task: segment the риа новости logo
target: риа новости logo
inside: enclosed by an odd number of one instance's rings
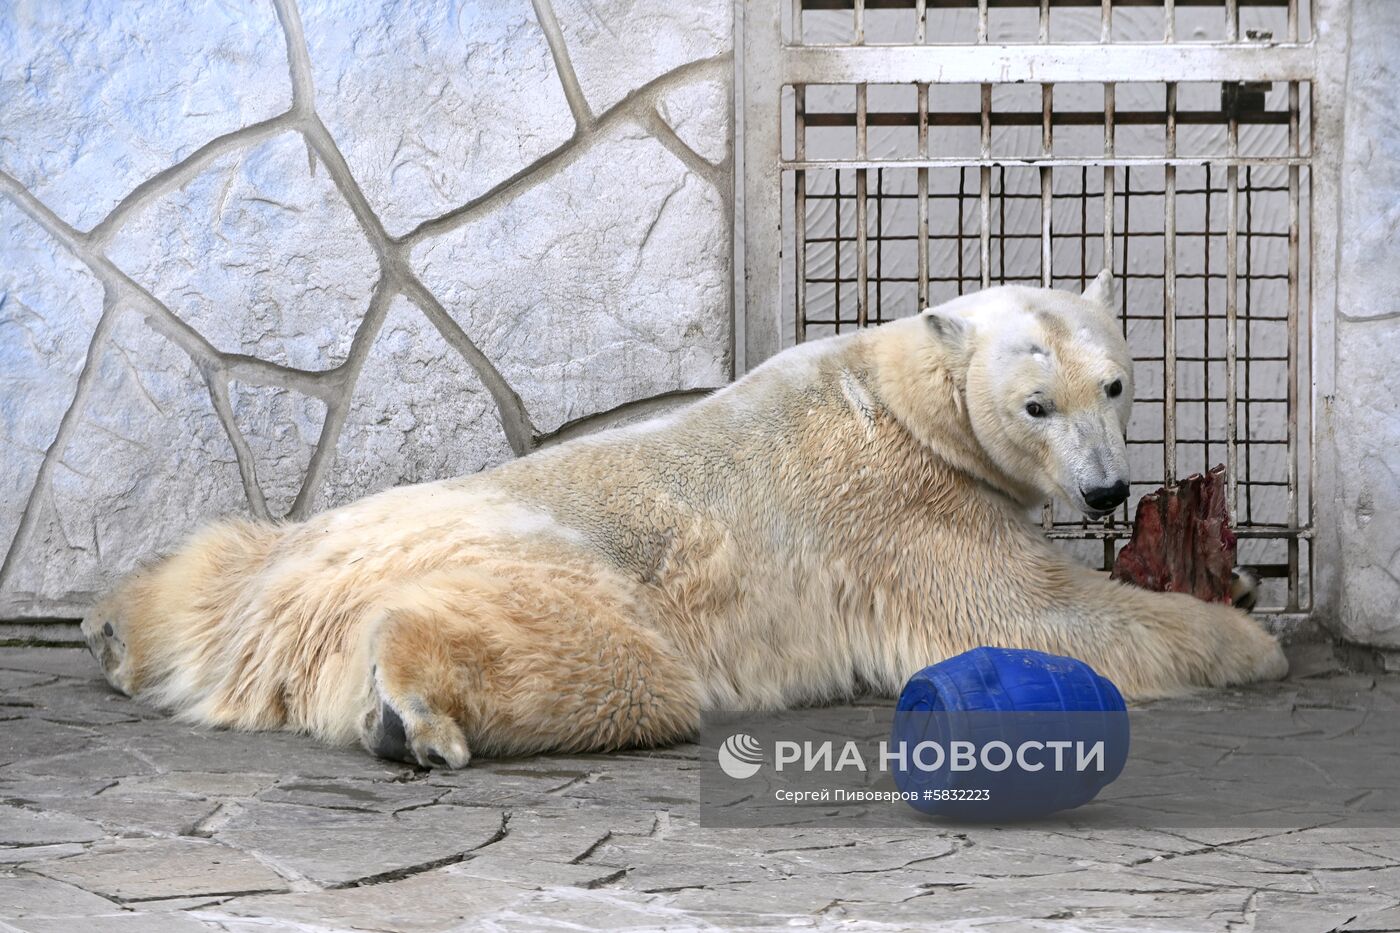
[[[757,739],[747,733],[736,733],[727,738],[719,749],[717,755],[719,764],[722,770],[728,777],[736,779],[745,779],[753,776],[758,772],[764,760],[762,749]]]

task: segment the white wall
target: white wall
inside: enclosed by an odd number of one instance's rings
[[[0,9],[0,327],[0,618],[76,615],[111,580],[219,513],[299,517],[389,486],[475,471],[532,448],[564,424],[658,395],[725,383],[731,372],[730,260],[732,12],[727,0],[661,5],[638,0],[481,0],[451,4],[347,0],[81,3],[76,0],[29,0]]]
[[[574,420],[669,392],[723,383],[730,373],[731,8],[728,2],[673,3],[495,0],[455,5],[307,0],[278,8],[270,2],[28,2],[0,7],[0,315],[0,617],[74,615],[111,579],[218,513],[301,516],[387,486],[468,472],[506,459]],[[1336,382],[1319,413],[1319,597],[1342,638],[1400,648],[1400,409],[1393,378],[1400,349],[1400,145],[1397,4],[1355,2],[1319,28],[1349,31],[1335,341],[1321,344],[1316,368]],[[1120,10],[1123,38],[1150,39],[1157,25]]]
[[[1330,427],[1319,439],[1326,467],[1326,523],[1320,529],[1323,544],[1337,556],[1326,568],[1324,585],[1334,590],[1335,618],[1329,619],[1340,636],[1354,642],[1400,650],[1400,379],[1397,374],[1400,363],[1400,4],[1357,0],[1351,4],[1339,217],[1334,392],[1321,401]]]

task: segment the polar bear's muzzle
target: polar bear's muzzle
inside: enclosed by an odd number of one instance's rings
[[[1086,503],[1089,507],[1091,516],[1097,518],[1106,516],[1127,500],[1129,493],[1129,486],[1125,481],[1120,480],[1110,486],[1102,486],[1086,489],[1081,488],[1080,493]]]
[[[1094,519],[1105,517],[1127,501],[1130,493],[1126,443],[1115,415],[1111,412],[1083,413],[1070,419],[1070,429],[1062,433],[1058,439],[1056,455],[1059,462],[1060,484],[1067,498],[1077,509]]]

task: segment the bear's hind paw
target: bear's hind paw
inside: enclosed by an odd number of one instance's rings
[[[432,711],[420,700],[393,702],[380,692],[376,709],[367,717],[362,734],[362,741],[366,749],[378,757],[415,764],[425,768],[454,769],[465,767],[472,757],[465,736],[460,726],[449,717]]]

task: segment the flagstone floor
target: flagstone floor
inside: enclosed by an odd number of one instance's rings
[[[902,929],[1084,931],[1400,931],[1400,829],[1073,829],[1057,824],[1018,829],[713,829],[699,825],[694,780],[699,751],[693,746],[642,754],[479,763],[461,772],[424,771],[287,735],[208,732],[174,722],[108,690],[86,653],[76,649],[0,648],[0,929],[62,933],[148,931],[374,930],[401,933],[494,929]],[[1311,676],[1232,694],[1243,706],[1338,702],[1378,695],[1400,711],[1400,678],[1317,671]]]

